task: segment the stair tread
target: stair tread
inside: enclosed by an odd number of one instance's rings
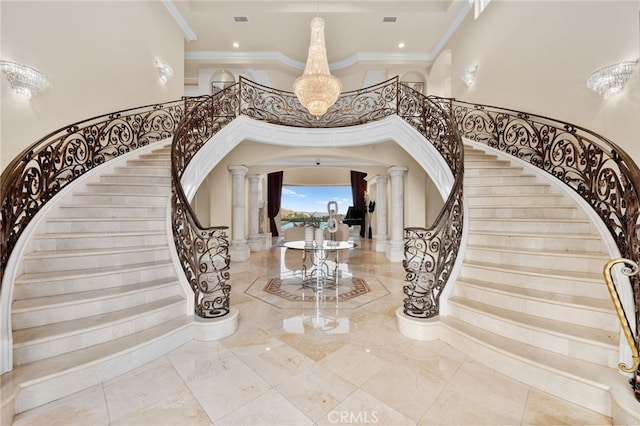
[[[601,252],[580,251],[572,250],[556,250],[533,248],[515,248],[491,247],[482,245],[468,244],[467,248],[471,248],[475,250],[480,250],[493,252],[508,253],[530,254],[537,255],[544,255],[556,257],[571,257],[575,258],[577,257],[595,260],[604,260],[603,266],[610,258],[608,254]]]
[[[21,365],[15,366],[13,370],[3,375],[2,388],[4,394],[5,383],[8,388],[17,385],[28,387],[31,381],[39,381],[51,376],[60,376],[71,370],[77,369],[83,366],[90,366],[102,360],[107,360],[120,353],[126,353],[161,337],[191,325],[192,317],[183,315],[139,332],[85,348]]]
[[[31,310],[35,308],[41,309],[74,304],[81,302],[86,303],[92,301],[108,298],[119,297],[139,292],[152,290],[161,287],[165,287],[173,284],[178,285],[176,277],[165,277],[154,280],[140,282],[123,286],[111,287],[94,290],[81,291],[69,293],[15,300],[12,307],[12,312],[21,312]]]
[[[37,259],[74,256],[83,255],[91,255],[108,254],[128,252],[130,253],[135,252],[157,250],[167,248],[167,244],[159,244],[155,245],[148,245],[124,247],[117,247],[97,248],[74,250],[61,250],[39,251],[35,251],[24,255],[22,259]]]
[[[54,217],[46,219],[47,222],[74,222],[78,221],[105,222],[112,222],[116,221],[129,222],[147,222],[153,220],[160,220],[164,221],[166,220],[164,216],[142,217],[135,217],[130,217]]]
[[[463,264],[490,269],[506,271],[513,273],[525,275],[552,277],[555,278],[573,278],[585,281],[591,281],[601,283],[603,280],[601,273],[593,273],[578,271],[559,270],[547,268],[525,267],[526,266],[511,267],[511,265],[506,265],[502,263],[484,262],[472,261],[464,260]]]
[[[481,288],[491,291],[520,297],[532,300],[537,300],[548,303],[573,307],[583,309],[595,310],[603,312],[613,312],[610,300],[583,296],[579,296],[553,292],[553,288],[548,291],[533,289],[512,285],[496,283],[467,277],[459,277],[456,282]]]
[[[496,218],[488,217],[486,218],[483,217],[479,218],[474,218],[473,221],[486,221],[501,222],[526,223],[534,221],[537,222],[562,223],[591,223],[588,219],[584,218],[537,218],[533,219],[529,218]]]
[[[164,235],[167,233],[163,230],[143,230],[141,231],[117,231],[95,232],[80,232],[58,233],[43,233],[35,235],[33,239],[60,239],[83,238],[102,238],[107,237],[130,236],[153,236]]]
[[[76,334],[93,329],[98,329],[116,323],[129,322],[134,316],[143,316],[147,314],[185,301],[182,296],[176,295],[170,297],[139,305],[115,311],[95,315],[78,319],[46,324],[46,325],[22,329],[13,331],[14,347],[21,347],[28,343],[32,344],[43,341],[52,340],[63,336]]]
[[[550,233],[542,235],[539,233],[515,232],[509,232],[508,235],[512,236],[528,238],[552,238],[556,239],[560,238],[565,239],[580,239],[601,240],[600,235],[596,234],[587,234],[579,233],[581,234],[561,233]],[[474,230],[470,230],[469,234],[481,235],[494,236],[505,236],[505,232],[496,231]]]
[[[18,277],[15,281],[16,285],[43,281],[47,282],[81,277],[92,276],[96,277],[132,271],[150,269],[172,265],[171,260],[156,260],[158,261],[143,262],[131,264],[92,268],[88,269],[77,269],[61,271],[37,272],[24,274]]]
[[[564,355],[551,351],[509,339],[454,318],[447,316],[440,320],[444,325],[464,334],[469,339],[491,346],[497,350],[538,366],[545,369],[552,370],[557,374],[589,383],[604,390],[609,387],[605,384],[610,381],[613,376],[614,380],[618,374],[615,369]]]

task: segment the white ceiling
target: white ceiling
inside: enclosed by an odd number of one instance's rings
[[[373,72],[378,76],[383,75],[389,67],[400,66],[425,72],[448,38],[471,8],[468,0],[414,0],[396,1],[374,0],[319,0],[163,0],[164,4],[185,32],[185,76],[186,80],[198,78],[199,69],[245,69],[269,79],[272,87],[290,91],[293,82],[301,73],[306,61],[310,32],[310,20],[317,15],[325,20],[325,35],[328,57],[332,72],[343,81],[343,91],[359,89],[367,84],[367,72]],[[396,23],[383,22],[384,17],[396,17]],[[248,22],[236,22],[235,17],[246,17]],[[232,47],[235,41],[240,47]],[[397,47],[402,41],[404,48]]]

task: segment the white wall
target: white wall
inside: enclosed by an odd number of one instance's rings
[[[543,115],[582,126],[610,139],[628,152],[636,161],[640,163],[640,72],[637,68],[623,92],[606,100],[586,87],[586,77],[596,69],[625,59],[637,59],[640,55],[640,1],[511,1],[493,0],[476,21],[470,13],[445,48],[453,51],[453,96],[460,100],[504,107]],[[467,88],[460,79],[461,70],[478,63],[477,79],[474,86]]]
[[[50,83],[48,88],[30,100],[13,94],[5,75],[0,75],[1,113],[0,167],[4,169],[13,158],[29,145],[52,131],[72,123],[103,114],[133,107],[179,99],[183,93],[184,36],[161,2],[135,1],[3,1],[0,5],[2,59],[24,63],[38,69],[47,75]],[[166,85],[160,82],[154,66],[155,57],[172,65],[175,75]]]

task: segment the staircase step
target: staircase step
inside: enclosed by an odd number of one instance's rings
[[[504,194],[476,195],[468,194],[466,198],[469,206],[473,208],[477,206],[484,207],[495,206],[499,208],[508,207],[539,207],[542,209],[546,209],[550,207],[557,206],[569,207],[577,209],[574,203],[569,203],[564,195],[554,193],[541,195],[529,194]]]
[[[495,262],[473,262],[465,260],[462,266],[461,277],[493,282],[508,285],[519,285],[527,289],[545,291],[553,287],[555,293],[610,300],[610,297],[601,273],[573,272],[569,274],[563,270],[552,270],[548,268],[514,268]]]
[[[93,316],[156,301],[163,299],[176,297],[183,299],[175,293],[180,289],[176,281],[170,282],[159,280],[105,289],[19,300],[14,301],[12,312],[12,322],[14,331],[39,326]]]
[[[84,233],[46,234],[39,234],[34,237],[34,251],[40,251],[95,249],[113,247],[128,247],[142,245],[160,245],[167,244],[167,239],[166,232],[162,231],[146,231],[144,232],[108,232],[98,233],[88,232]]]
[[[165,230],[167,225],[165,217],[149,218],[139,217],[141,218],[113,218],[109,219],[103,218],[47,218],[44,232],[49,233],[67,233],[71,232],[75,233],[94,232],[120,232],[143,231],[147,230],[152,231]]]
[[[467,166],[467,162],[465,160],[465,180],[469,180],[482,177],[489,177],[505,179],[511,177],[528,176],[523,174],[523,170],[521,167],[501,166],[492,165],[488,163],[482,166]],[[535,178],[535,174],[530,176]]]
[[[452,316],[459,320],[470,323],[475,326],[522,344],[532,345],[558,354],[579,359],[612,368],[617,366],[619,333],[613,332],[608,333],[592,328],[566,324],[561,321],[555,321],[503,309],[466,299],[455,297],[449,300],[449,308]]]
[[[166,244],[155,246],[136,246],[124,248],[110,248],[87,250],[62,250],[54,251],[34,252],[24,255],[22,261],[25,274],[52,271],[61,271],[74,270],[80,267],[90,269],[108,265],[123,265],[154,261],[170,260],[170,255]]]
[[[559,219],[547,218],[534,220],[521,218],[475,218],[469,222],[469,229],[472,231],[490,231],[495,232],[500,231],[506,233],[528,233],[551,234],[563,233],[586,234],[595,234],[595,230],[589,221],[585,219]]]
[[[148,174],[132,174],[134,173],[124,174],[119,174],[103,175],[99,178],[101,183],[130,184],[147,184],[170,185],[171,181],[170,174],[160,174],[156,175]]]
[[[524,288],[514,285],[497,284],[492,282],[465,277],[459,277],[456,283],[457,291],[455,297],[492,306],[490,310],[494,313],[501,309],[508,309],[522,314],[531,315],[536,318],[552,321],[559,328],[566,326],[570,328],[574,326],[586,327],[591,330],[599,327],[598,334],[611,339],[613,334],[617,343],[620,328],[616,313],[610,300],[555,293],[553,287],[545,291]]]
[[[450,316],[441,319],[443,338],[451,345],[469,356],[514,379],[576,404],[590,409],[607,416],[611,416],[611,397],[608,383],[619,381],[620,377],[616,370],[556,353],[531,345],[520,343],[456,319]]]
[[[91,205],[68,204],[59,206],[59,218],[111,218],[160,217],[164,218],[166,215],[166,205]]]
[[[20,386],[14,402],[15,412],[19,413],[104,382],[156,359],[191,340],[193,336],[191,325],[191,317],[184,315],[137,333],[75,351],[19,366],[7,374],[2,384],[2,394],[16,393],[14,386]]]
[[[463,181],[465,187],[468,186],[486,186],[490,185],[499,186],[506,182],[518,185],[526,185],[538,183],[538,179],[535,175],[509,174],[503,173],[503,175],[488,175],[486,172],[481,175],[476,176],[472,176],[472,174],[468,174],[465,169],[465,177]]]
[[[489,218],[524,219],[528,220],[543,219],[579,219],[584,218],[583,213],[574,206],[568,206],[552,205],[543,207],[531,206],[526,206],[516,207],[508,205],[501,206],[492,205],[488,206],[470,206],[469,211],[469,218]]]
[[[131,166],[122,166],[114,168],[114,174],[117,176],[130,176],[128,175],[137,176],[142,176],[146,175],[153,176],[164,176],[171,177],[171,168],[164,166],[146,166],[142,165],[133,167]],[[110,176],[109,174],[104,176]]]
[[[147,167],[152,166],[161,167],[165,167],[169,168],[171,166],[171,162],[170,158],[160,158],[156,159],[150,158],[145,159],[131,160],[127,161],[126,165],[134,167],[143,166]]]
[[[94,182],[86,185],[86,190],[89,192],[108,193],[127,194],[138,194],[142,195],[147,194],[156,194],[169,196],[170,192],[170,187],[163,185],[162,186],[150,183],[126,183],[128,184],[110,183]]]
[[[490,169],[500,168],[501,169],[507,169],[512,168],[521,171],[523,167],[512,166],[510,161],[499,159],[498,160],[497,156],[491,157],[484,157],[477,155],[475,156],[465,157],[464,161],[465,165],[465,170]]]
[[[469,197],[483,195],[514,195],[537,194],[549,194],[553,192],[550,185],[543,183],[534,183],[526,185],[523,185],[515,183],[505,182],[499,185],[483,185],[475,184],[474,179],[470,179],[464,182],[464,191],[466,196]]]
[[[185,306],[185,300],[180,295],[155,301],[92,316],[29,328],[14,331],[14,365],[20,365],[88,347],[142,331],[157,324],[165,322],[184,314]]]
[[[172,261],[165,260],[124,265],[115,265],[88,269],[81,269],[53,272],[48,271],[40,273],[24,274],[15,280],[14,299],[24,299],[28,297],[42,297],[123,286],[139,282],[156,280],[161,278],[172,279],[176,276]]]
[[[493,262],[514,267],[535,268],[557,270],[565,270],[570,274],[575,271],[597,274],[602,272],[604,266],[608,261],[610,257],[599,254],[594,254],[582,252],[556,251],[527,249],[523,250],[468,245],[465,254],[465,259],[474,262]]]
[[[94,205],[105,205],[116,206],[123,205],[128,206],[132,205],[151,206],[159,206],[166,207],[168,202],[169,197],[164,194],[133,194],[101,193],[81,192],[83,193],[75,193],[72,202],[75,205],[81,206]]]
[[[507,234],[499,232],[485,232],[473,231],[469,233],[468,242],[471,245],[484,245],[488,247],[523,249],[567,251],[598,253],[606,257],[606,250],[599,235],[571,234],[563,234],[559,233],[554,235],[529,233],[513,233]]]

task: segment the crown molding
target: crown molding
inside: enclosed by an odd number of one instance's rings
[[[171,0],[161,0],[164,6],[174,19],[179,27],[181,28],[184,34],[185,39],[190,42],[197,39],[197,35],[195,33],[191,28],[187,22],[177,9]]]

